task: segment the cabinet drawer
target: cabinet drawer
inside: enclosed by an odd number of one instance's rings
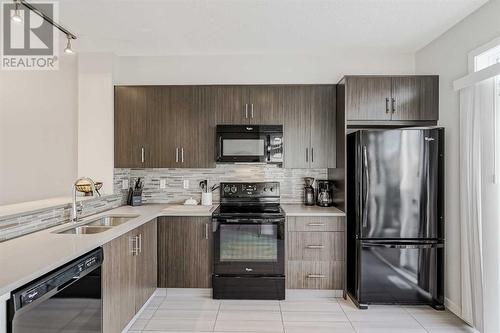
[[[287,222],[287,230],[290,231],[344,231],[344,217],[327,217],[323,216],[319,217],[314,217],[288,217]]]
[[[342,282],[343,280],[343,267],[344,263],[341,261],[300,261],[290,260],[288,262],[286,280],[287,278],[287,288],[294,289],[330,289],[339,290],[343,288]]]
[[[344,232],[287,232],[287,255],[289,260],[306,260],[321,261],[344,260]]]

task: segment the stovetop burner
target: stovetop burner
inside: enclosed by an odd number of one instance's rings
[[[220,188],[221,205],[214,211],[213,216],[234,217],[248,216],[264,218],[269,217],[284,217],[284,212],[280,205],[280,187],[278,182],[253,182],[249,183],[241,182],[236,183],[221,183]]]

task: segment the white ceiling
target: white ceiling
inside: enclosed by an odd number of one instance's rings
[[[387,52],[413,53],[437,37],[463,18],[488,1],[486,0],[133,0],[60,0],[60,22],[80,37],[73,45],[81,52],[114,52],[119,55],[169,55],[244,54],[286,54],[292,53],[329,54],[345,50],[377,50]]]

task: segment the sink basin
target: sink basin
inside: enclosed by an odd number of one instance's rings
[[[73,227],[73,228],[58,232],[60,234],[74,234],[78,235],[85,234],[94,234],[103,232],[112,228],[113,227],[107,226],[98,226],[82,225],[84,226]]]
[[[90,222],[85,225],[89,226],[99,226],[112,227],[120,225],[134,218],[138,217],[138,215],[129,215],[125,216],[105,216],[96,220]]]

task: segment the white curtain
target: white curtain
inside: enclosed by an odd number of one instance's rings
[[[498,155],[497,117],[495,107],[495,79],[493,78],[462,89],[460,93],[460,199],[461,251],[462,318],[467,321],[481,333],[496,333],[500,332],[499,318],[500,280],[499,268],[500,264],[499,232],[500,201],[497,171]]]

